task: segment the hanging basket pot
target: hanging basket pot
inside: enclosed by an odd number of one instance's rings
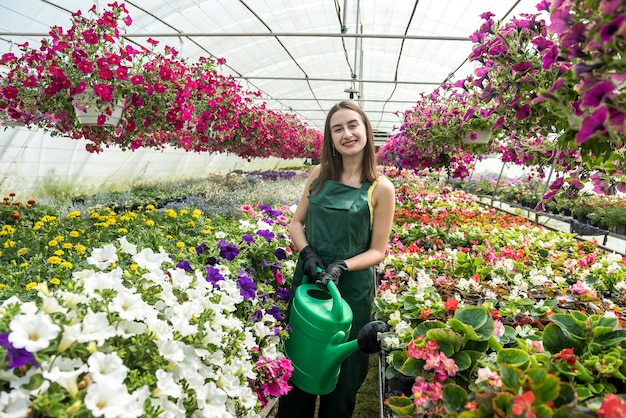
[[[462,144],[486,144],[490,142],[491,136],[491,130],[476,130],[475,131],[471,131],[466,134],[462,137]],[[476,134],[475,139],[472,133]]]
[[[105,119],[103,124],[99,126],[116,126],[120,121],[124,107],[123,103],[119,101],[115,104],[111,104],[108,106],[112,109],[111,115],[107,115],[104,111],[107,106],[98,106],[96,102],[97,96],[91,93],[82,93],[75,96],[73,102],[76,116],[79,122],[83,125],[98,126],[98,119],[100,115],[104,115]]]

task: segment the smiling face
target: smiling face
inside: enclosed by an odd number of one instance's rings
[[[367,141],[366,127],[360,115],[356,111],[349,109],[340,109],[334,113],[330,119],[330,130],[333,144],[338,152],[344,156],[353,155],[362,153]]]

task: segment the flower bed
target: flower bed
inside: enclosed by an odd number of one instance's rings
[[[626,338],[623,313],[626,291],[626,259],[600,251],[595,244],[574,240],[573,235],[549,231],[526,220],[478,205],[463,192],[415,178],[398,184],[398,203],[391,253],[382,265],[383,276],[374,310],[377,318],[387,321],[394,329],[382,338],[387,354],[386,379],[407,377],[413,380],[409,394],[389,397],[384,403],[397,416],[565,416],[575,412],[581,416],[610,416],[626,405],[621,397],[626,379],[623,342]]]
[[[61,215],[60,211],[31,201],[24,205],[12,196],[5,198],[0,236],[3,281],[0,287],[0,416],[103,416],[107,417],[256,416],[267,401],[285,392],[292,367],[278,348],[287,334],[283,316],[289,291],[289,281],[295,265],[285,227],[290,213],[288,206],[242,205],[238,216],[210,218],[194,207],[157,209],[153,204],[117,212],[108,207]]]

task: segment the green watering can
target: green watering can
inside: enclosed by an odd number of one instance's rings
[[[366,353],[372,354],[380,351],[379,332],[389,331],[388,325],[381,321],[373,321],[365,325],[360,331],[357,339],[347,342],[353,317],[351,308],[341,296],[335,282],[329,281],[326,285],[328,292],[323,290],[316,284],[308,283],[308,277],[304,275],[302,284],[297,288],[292,303],[289,322],[292,332],[284,344],[285,356],[291,360],[294,368],[291,378],[292,383],[304,391],[312,394],[323,395],[331,392],[336,386],[342,361],[358,349]]]

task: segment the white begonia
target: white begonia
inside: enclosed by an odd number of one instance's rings
[[[135,255],[137,252],[137,247],[136,245],[131,243],[127,240],[126,236],[124,236],[117,239],[120,244],[120,247],[121,251],[127,254],[131,255]]]
[[[398,337],[392,336],[385,336],[382,341],[382,344],[386,347],[387,347],[391,349],[396,349],[400,347],[400,341]]]
[[[72,398],[78,393],[78,377],[83,373],[87,371],[86,365],[79,359],[73,359],[60,356],[58,357],[54,357],[47,361],[42,366],[42,376],[46,379],[53,383],[57,383],[65,389],[69,393]]]
[[[622,293],[626,292],[626,281],[624,280],[622,280],[616,283],[615,282],[614,289],[617,291]]]
[[[116,247],[112,244],[108,244],[101,248],[97,248],[93,249],[91,255],[86,260],[88,264],[93,265],[102,270],[106,269],[113,263],[118,261],[117,251]]]
[[[396,303],[397,301],[397,294],[388,289],[382,293],[381,298],[384,302],[389,304]]]
[[[48,347],[51,340],[56,338],[60,330],[59,326],[52,322],[51,318],[45,312],[39,312],[35,314],[24,314],[18,315],[12,319],[9,325],[10,332],[8,338],[13,347],[18,348],[23,348],[31,353],[35,353]]]
[[[87,363],[89,372],[94,382],[118,382],[122,384],[128,373],[128,367],[125,366],[119,356],[114,352],[106,354],[102,352],[95,352],[88,358]]]

